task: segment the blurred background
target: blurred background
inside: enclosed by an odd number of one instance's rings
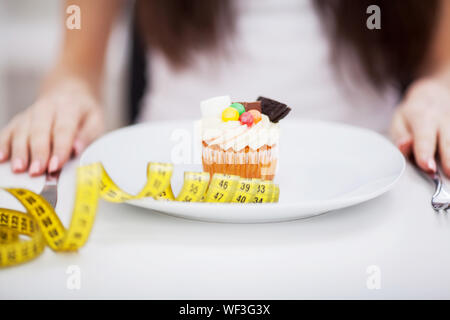
[[[0,128],[15,114],[28,107],[35,99],[39,91],[41,80],[51,67],[58,52],[63,29],[61,25],[65,22],[64,2],[60,0],[47,0],[38,2],[34,0],[0,0]],[[125,12],[116,25],[111,36],[109,47],[113,46],[115,50],[108,50],[106,63],[104,89],[103,93],[106,112],[107,129],[112,129],[122,125],[126,122],[127,117],[123,115],[126,109],[121,106],[127,101],[127,95],[125,82],[127,78],[127,58],[129,54],[127,50],[131,32],[127,22],[129,15]]]

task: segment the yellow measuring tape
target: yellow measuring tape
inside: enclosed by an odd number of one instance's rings
[[[55,251],[75,251],[82,247],[87,240],[94,222],[99,196],[107,201],[119,203],[129,200],[150,197],[163,201],[206,202],[262,203],[277,202],[279,195],[279,187],[271,181],[264,181],[257,179],[246,179],[236,176],[220,174],[214,174],[211,180],[208,172],[185,172],[183,186],[177,197],[174,196],[170,182],[174,167],[170,164],[158,163],[149,163],[147,167],[147,181],[143,189],[136,195],[130,195],[119,188],[109,176],[100,162],[77,168],[76,189],[76,196],[70,225],[67,230],[58,217],[54,209],[42,196],[23,188],[2,188],[17,199],[23,206],[26,212],[0,208],[0,267],[16,265],[30,260],[36,257],[48,246]],[[28,236],[26,240],[19,235]]]

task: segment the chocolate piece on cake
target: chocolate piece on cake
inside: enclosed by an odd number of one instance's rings
[[[258,110],[256,111],[262,112],[261,107],[261,103],[260,101],[257,101],[253,102],[238,102],[243,105],[245,109],[245,111],[254,110]]]
[[[287,114],[292,110],[287,105],[277,101],[268,98],[262,97],[258,97],[258,99],[257,100],[261,102],[261,112],[269,117],[270,121],[276,123],[282,119],[287,116]]]
[[[273,122],[277,123],[278,122],[282,119],[286,117],[291,110],[291,108],[287,107]]]

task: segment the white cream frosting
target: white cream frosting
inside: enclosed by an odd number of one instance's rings
[[[231,148],[237,152],[248,146],[255,150],[265,145],[272,146],[278,143],[279,137],[279,125],[271,122],[267,116],[262,113],[260,122],[251,126],[243,125],[238,121],[232,121],[222,122],[221,115],[224,109],[228,107],[231,103],[231,98],[228,96],[220,96],[201,101],[202,118],[201,123],[202,140],[209,145],[217,145],[226,150]]]
[[[203,119],[204,118],[216,118],[220,119],[223,111],[226,108],[231,105],[231,98],[228,96],[217,96],[219,97],[215,97],[202,101],[200,104]]]
[[[226,150],[231,148],[235,151],[239,151],[248,146],[252,149],[255,150],[265,145],[272,146],[278,143],[279,137],[279,125],[276,123],[272,123],[266,115],[262,114],[262,119],[256,124],[249,127],[246,125],[241,125],[239,121],[232,121],[224,122],[217,118],[204,118],[201,120],[202,132],[202,140],[209,145],[219,145],[221,148]]]

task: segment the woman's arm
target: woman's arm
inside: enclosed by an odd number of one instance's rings
[[[65,28],[64,40],[60,54],[54,67],[44,81],[41,92],[35,103],[23,112],[14,117],[6,127],[0,132],[0,162],[10,159],[13,172],[24,172],[29,168],[30,175],[39,175],[47,170],[52,171],[58,171],[70,157],[73,150],[77,153],[103,131],[103,112],[99,105],[100,90],[104,58],[110,31],[114,21],[121,7],[122,0],[74,0],[66,2],[65,7],[74,4],[79,6],[81,11],[81,29],[70,30]]]
[[[422,70],[422,76],[412,83],[394,116],[391,128],[393,137],[401,151],[407,156],[413,153],[418,165],[425,171],[436,171],[435,153],[438,152],[445,173],[450,177],[450,1],[441,0],[441,6],[440,15],[427,57]]]
[[[103,69],[104,61],[109,35],[116,17],[120,11],[122,0],[70,0],[66,2],[66,6],[75,5],[79,6],[81,10],[81,30],[70,30],[65,27],[65,34],[61,52],[55,67],[44,87],[53,84],[53,77],[57,77],[61,74],[69,74],[77,76],[88,82],[91,88],[98,94],[101,77]]]

